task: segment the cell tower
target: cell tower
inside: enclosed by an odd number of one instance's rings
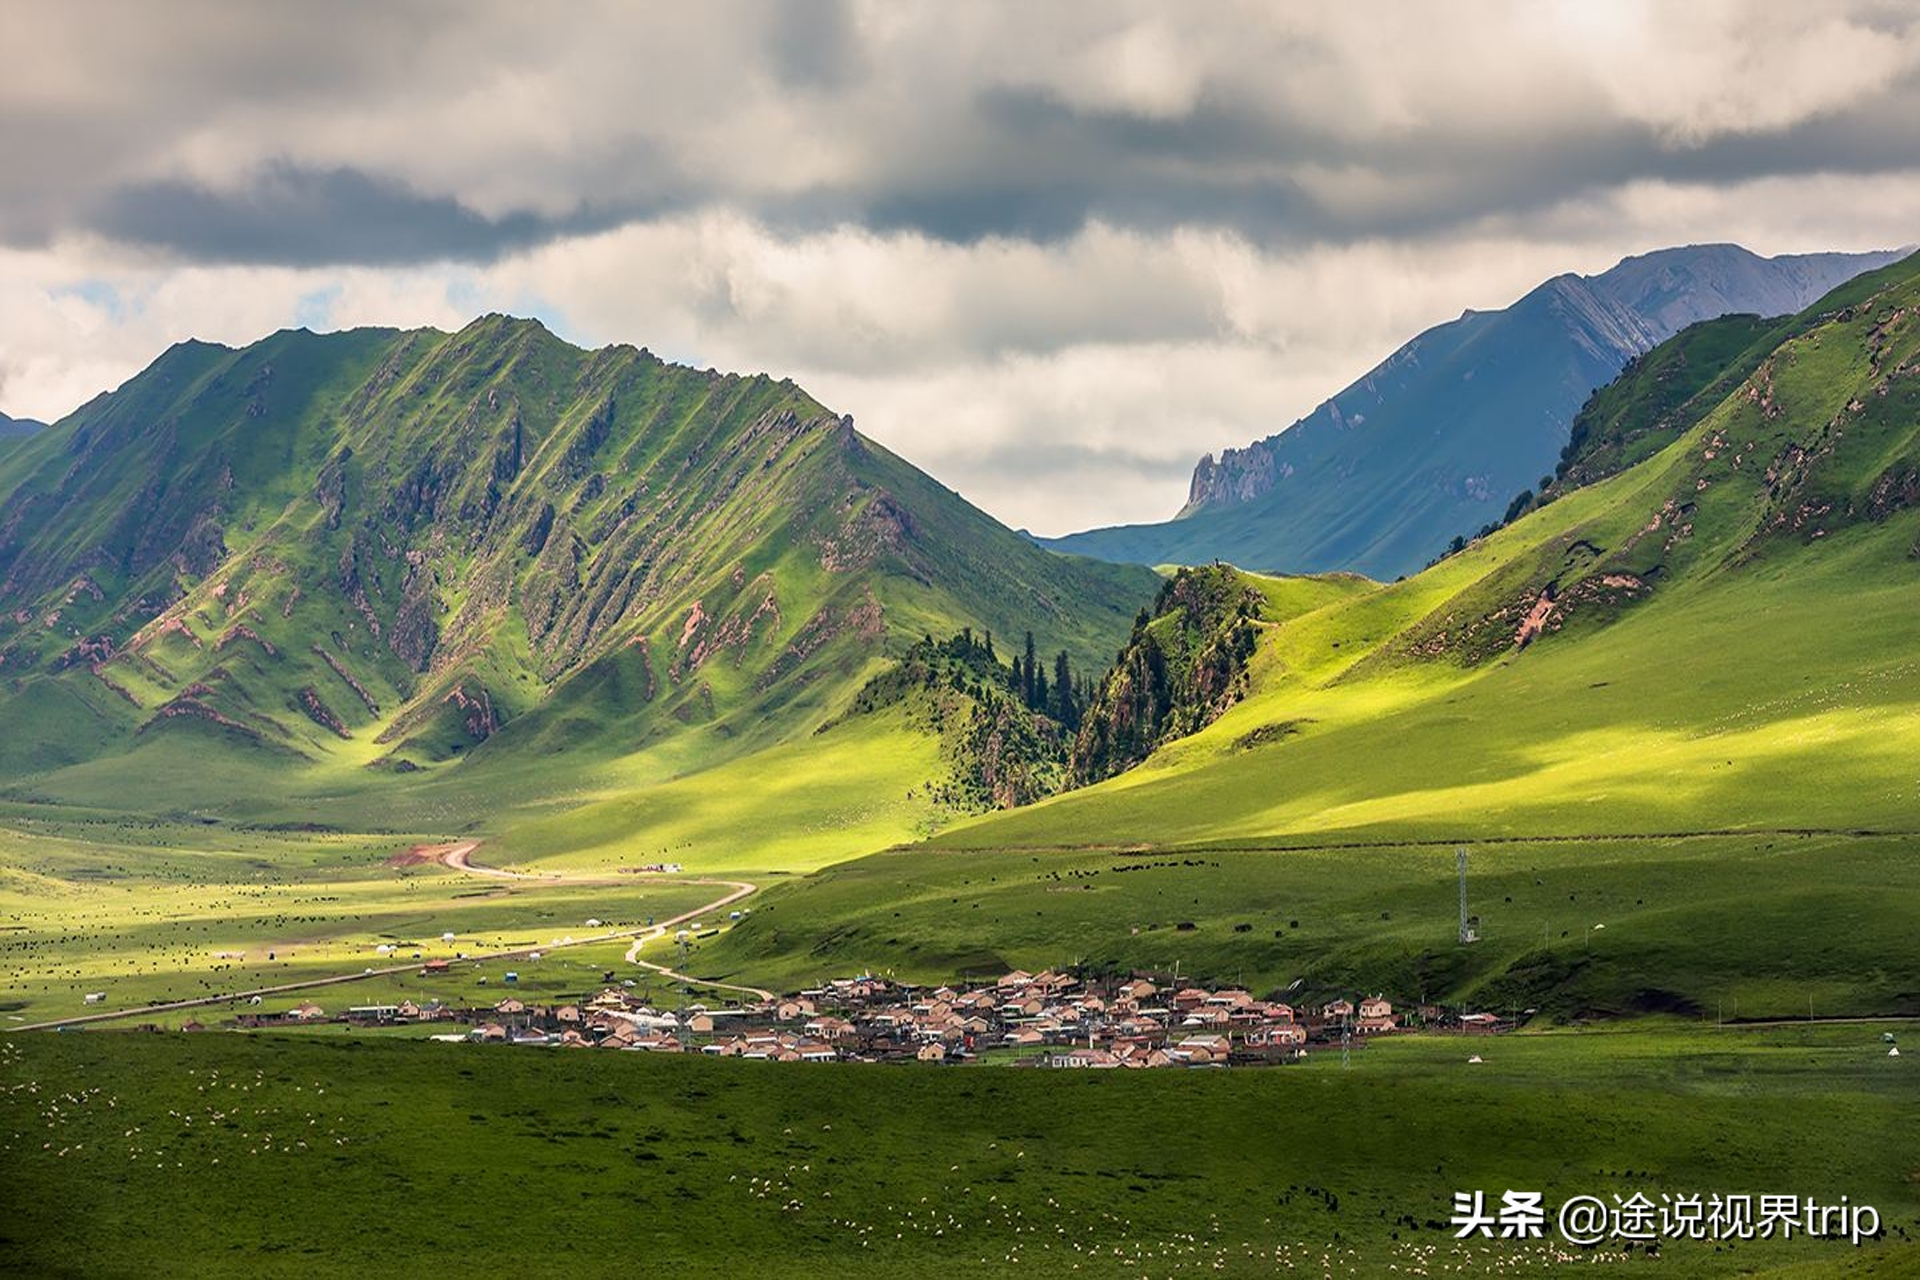
[[[1470,924],[1467,894],[1467,870],[1468,852],[1465,847],[1458,847],[1456,853],[1459,906],[1459,942],[1464,945],[1478,941],[1477,934]]]

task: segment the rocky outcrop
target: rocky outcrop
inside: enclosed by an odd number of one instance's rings
[[[330,651],[317,643],[312,646],[312,651],[324,661],[333,671],[359,698],[370,713],[376,716],[380,715],[380,709],[376,701],[370,693]]]
[[[332,732],[339,738],[350,739],[352,735],[338,716],[327,706],[313,686],[307,684],[298,691],[297,706],[311,720]]]

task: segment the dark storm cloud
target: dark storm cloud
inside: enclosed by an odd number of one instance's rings
[[[240,192],[224,192],[176,180],[132,186],[110,193],[86,221],[89,229],[129,243],[168,250],[188,260],[311,266],[349,263],[387,265],[447,259],[487,263],[507,252],[563,236],[619,224],[625,216],[585,211],[558,219],[522,212],[489,219],[451,198],[417,195],[395,180],[375,177],[350,168],[315,170],[284,163],[266,166]]]
[[[937,15],[850,0],[717,4],[677,19],[585,2],[560,19],[513,4],[397,5],[325,13],[297,4],[25,7],[0,14],[0,41],[33,54],[0,87],[0,242],[26,246],[86,231],[199,260],[298,265],[492,260],[515,250],[669,212],[718,208],[799,232],[847,223],[966,244],[994,235],[1055,243],[1094,221],[1151,232],[1182,226],[1225,228],[1278,247],[1445,235],[1489,216],[1510,220],[1641,179],[1716,186],[1816,172],[1877,173],[1920,167],[1914,18],[1884,4],[1812,4],[1762,13],[1703,5],[1715,20],[1689,32],[1678,14],[1644,16],[1628,47],[1587,52],[1566,31],[1520,32],[1537,8],[1474,4],[1409,35],[1335,8],[1279,14],[1258,7],[1171,11],[1147,5],[979,8]],[[1633,64],[1692,41],[1673,69]]]
[[[766,31],[766,56],[779,82],[790,87],[809,89],[835,89],[852,82],[864,67],[852,12],[843,0],[796,0],[777,9]]]

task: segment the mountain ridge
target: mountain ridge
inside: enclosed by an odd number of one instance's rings
[[[1185,507],[1168,523],[1110,527],[1041,541],[1054,549],[1150,564],[1229,560],[1253,569],[1293,572],[1352,570],[1385,579],[1413,571],[1440,551],[1447,539],[1496,518],[1507,499],[1552,467],[1576,410],[1628,362],[1694,321],[1732,312],[1794,313],[1846,278],[1894,260],[1898,253],[1785,255],[1767,260],[1731,244],[1673,248],[1631,257],[1596,276],[1556,275],[1499,311],[1473,311],[1424,331],[1291,427],[1253,444],[1203,457],[1194,470]]]
[[[145,758],[184,734],[188,748],[278,754],[309,767],[361,767],[407,773],[525,752],[615,757],[676,742],[694,759],[729,757],[803,732],[824,719],[892,648],[958,621],[1005,633],[1028,628],[1088,666],[1118,642],[1154,575],[1056,555],[1032,546],[868,438],[789,381],[685,368],[627,344],[582,351],[535,322],[494,315],[449,334],[433,330],[282,331],[241,349],[190,341],[0,458],[0,673],[9,681],[0,721],[15,731],[15,777],[91,760]]]

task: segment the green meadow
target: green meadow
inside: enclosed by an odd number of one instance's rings
[[[1821,1027],[1472,1038],[1408,1037],[1269,1071],[1082,1073],[987,1068],[818,1067],[308,1035],[47,1034],[0,1043],[0,1189],[11,1209],[0,1231],[0,1267],[18,1274],[302,1275],[319,1266],[381,1277],[451,1267],[554,1276],[634,1265],[685,1274],[1044,1275],[1502,1274],[1601,1262],[1670,1276],[1908,1274],[1920,1262],[1919,1091],[1872,1027]],[[1447,1225],[1455,1191],[1541,1190],[1550,1206],[1571,1195],[1794,1193],[1874,1205],[1886,1234],[1861,1245],[1822,1239],[1581,1250],[1550,1241],[1455,1240]]]
[[[1905,838],[1782,835],[1485,843],[1469,845],[1468,903],[1481,941],[1459,945],[1455,845],[1409,845],[930,851],[911,849],[879,854],[770,888],[750,915],[703,954],[704,973],[796,985],[866,969],[918,981],[1078,964],[1116,972],[1141,967],[1306,1000],[1359,991],[1384,992],[1401,1004],[1444,1001],[1528,1020],[1580,1022],[1654,1014],[1701,1020],[1920,1013],[1920,861]]]
[[[481,879],[432,864],[394,868],[385,861],[397,848],[360,839],[259,834],[225,841],[202,830],[175,829],[176,843],[157,849],[51,835],[1,831],[0,908],[9,924],[0,934],[0,1027],[303,982],[466,954],[538,948],[644,926],[695,909],[724,890],[665,878],[607,877],[591,883]],[[530,998],[577,996],[597,990],[606,970],[647,982],[649,975],[624,964],[627,941],[561,946],[532,959],[454,965],[445,975],[384,974],[341,985],[266,996],[258,1008],[272,1012],[308,1000],[335,1014],[352,1005],[435,999],[454,1004],[492,1003],[509,989]],[[255,1006],[226,1003],[152,1015],[164,1025],[230,1018]],[[518,975],[514,987],[502,986],[509,969]],[[98,1006],[84,1003],[90,992],[103,996]]]

